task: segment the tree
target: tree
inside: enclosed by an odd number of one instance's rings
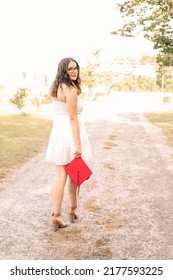
[[[111,71],[107,72],[109,71],[104,71],[98,75],[98,81],[101,85],[102,84],[106,86],[106,94],[109,95],[110,95],[111,89],[113,88],[117,81],[119,75],[118,74]]]
[[[12,98],[8,101],[10,102],[21,111],[22,114],[24,114],[23,109],[25,107],[26,103],[26,98],[28,94],[27,95],[26,89],[18,89],[16,93],[13,98]]]
[[[136,79],[136,85],[139,91],[143,91],[152,92],[156,90],[156,82],[153,78],[145,76],[138,76]]]
[[[83,86],[84,84],[87,88],[88,86],[89,94],[91,97],[92,91],[93,86],[96,84],[96,77],[94,72],[95,68],[96,67],[92,64],[88,62],[87,66],[85,68],[81,69],[81,74]]]
[[[90,63],[90,61],[88,61],[86,67],[85,66],[82,70],[81,68],[81,76],[83,85],[87,86],[89,90],[89,94],[91,97],[92,93],[92,88],[96,85],[97,79],[97,70],[100,65],[99,61],[98,63],[98,58],[99,60],[101,50],[99,49],[100,50],[95,50],[92,52],[93,56],[93,58]]]
[[[146,55],[142,55],[142,57],[140,59],[140,63],[144,65],[146,64],[149,65],[147,64],[151,65],[155,65],[156,67],[156,57],[154,56]]]
[[[172,30],[173,26],[173,0],[133,0],[131,1],[124,1],[120,5],[119,2],[116,6],[119,10],[124,20],[124,25],[116,31],[111,32],[111,34],[115,34],[127,37],[137,36],[136,35],[142,32],[145,38],[153,42],[154,48],[158,50],[159,54],[157,62],[158,62],[165,66],[168,61],[168,57],[172,58],[171,60],[169,59],[170,66],[173,66],[173,34]]]

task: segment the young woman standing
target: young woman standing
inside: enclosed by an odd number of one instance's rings
[[[90,160],[92,157],[91,149],[88,137],[82,120],[80,114],[83,108],[82,100],[79,96],[81,92],[81,88],[80,69],[78,63],[72,58],[64,58],[59,63],[55,79],[54,80],[50,91],[52,98],[52,103],[54,108],[55,116],[49,140],[46,156],[46,162],[54,162],[56,167],[56,173],[52,188],[52,198],[53,208],[52,227],[54,232],[60,227],[62,228],[67,227],[67,223],[64,222],[61,215],[61,209],[64,192],[64,188],[67,180],[67,175],[64,167],[75,157],[81,157],[86,161]],[[68,185],[70,201],[69,210],[69,218],[72,223],[77,217],[75,212],[76,206],[76,187],[69,177],[69,183]]]

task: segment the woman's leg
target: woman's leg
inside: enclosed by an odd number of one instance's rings
[[[77,190],[76,186],[70,178],[69,179],[68,189],[69,191],[70,205],[69,214],[70,222],[73,223],[76,218],[77,220],[77,214],[76,216],[75,210],[77,206],[76,196]]]
[[[64,189],[67,177],[67,174],[65,170],[65,166],[56,165],[56,173],[52,188],[52,199],[54,215],[58,217],[57,220],[63,222],[60,215],[61,215],[61,209],[64,192]]]
[[[69,191],[70,204],[70,208],[76,208],[77,204],[76,201],[76,193],[77,189],[76,186],[70,178],[69,179],[68,189]]]

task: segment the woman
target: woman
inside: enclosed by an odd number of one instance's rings
[[[80,116],[80,114],[83,108],[82,101],[79,96],[81,92],[81,86],[80,88],[81,81],[79,73],[80,68],[77,62],[71,58],[64,58],[59,63],[56,76],[50,91],[55,112],[55,116],[47,150],[46,158],[46,162],[54,162],[56,166],[56,174],[52,189],[52,197],[53,209],[52,226],[54,232],[60,227],[62,228],[67,227],[67,223],[64,222],[61,216],[61,208],[65,186],[67,178],[65,167],[74,157],[81,157],[86,161],[90,160],[92,156],[91,148],[85,128]],[[68,186],[70,199],[69,214],[70,221],[73,222],[77,217],[75,212],[76,206],[76,187],[70,178]]]

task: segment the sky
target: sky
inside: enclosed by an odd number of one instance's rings
[[[85,65],[87,61],[91,59],[93,49],[101,49],[101,62],[105,68],[117,56],[139,56],[143,54],[153,54],[151,42],[141,39],[128,39],[110,35],[110,32],[115,30],[121,24],[122,20],[121,16],[115,9],[116,0],[0,0],[0,67],[1,75],[4,73],[23,71],[21,72],[45,73],[45,74],[56,71],[59,60],[65,57],[70,56],[76,59],[81,67]]]

